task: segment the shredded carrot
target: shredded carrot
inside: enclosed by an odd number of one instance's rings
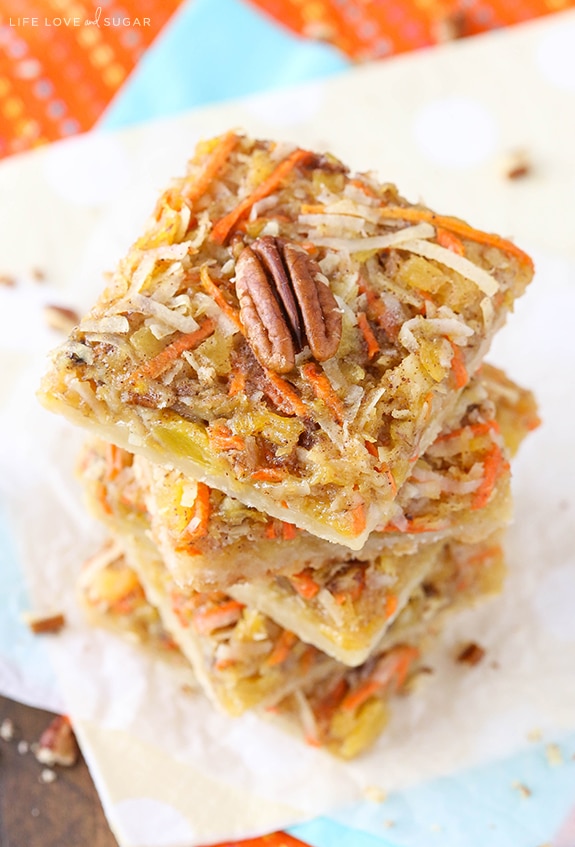
[[[236,326],[243,335],[243,327],[240,319],[239,312],[236,308],[227,302],[221,291],[211,278],[208,269],[207,265],[203,265],[200,270],[200,277],[202,285],[207,294],[209,294],[223,312]]]
[[[289,580],[295,591],[301,596],[306,599],[311,599],[319,593],[320,589],[320,585],[313,579],[310,569],[306,568],[297,574],[290,576]]]
[[[237,660],[233,658],[221,658],[216,660],[214,664],[214,668],[218,671],[222,671],[227,669],[235,665]]]
[[[266,663],[269,666],[275,666],[282,663],[287,659],[292,648],[297,642],[297,637],[292,631],[284,630],[267,658]]]
[[[348,691],[348,684],[345,677],[341,677],[334,687],[314,706],[314,715],[317,720],[325,724],[329,722]]]
[[[234,435],[226,425],[222,424],[216,424],[209,427],[207,431],[210,444],[215,450],[221,450],[225,451],[232,450],[243,450],[245,447],[245,440],[240,435]]]
[[[216,145],[210,154],[203,171],[195,181],[184,193],[185,198],[193,204],[205,193],[225,163],[228,157],[239,141],[239,137],[234,132],[229,132],[219,138]]]
[[[475,510],[480,509],[486,506],[490,498],[500,473],[507,467],[507,463],[504,459],[502,452],[498,445],[494,443],[488,453],[483,463],[484,471],[483,478],[479,487],[472,498],[471,509]]]
[[[393,532],[414,533],[412,534],[437,531],[443,527],[439,526],[429,526],[415,519],[407,519],[405,524],[401,529],[393,523],[389,523],[383,528],[382,532]]]
[[[123,468],[129,466],[131,461],[131,457],[129,453],[113,444],[107,442],[105,455],[106,463],[106,476],[111,482],[116,478]]]
[[[379,454],[376,445],[372,442],[366,441],[365,440],[364,445],[368,453],[375,458],[379,458]]]
[[[325,210],[325,206],[322,204],[307,204],[303,203],[300,208],[300,213],[304,215],[307,214],[323,214]]]
[[[386,619],[390,618],[394,615],[397,610],[398,604],[398,599],[397,595],[388,595],[385,600],[385,615]]]
[[[279,164],[269,176],[247,197],[242,201],[230,212],[214,224],[211,234],[212,240],[219,244],[224,244],[230,232],[240,219],[251,210],[252,206],[257,202],[272,193],[277,187],[297,165],[310,157],[309,151],[298,148]]]
[[[350,510],[352,526],[352,531],[354,536],[362,535],[366,527],[366,515],[365,504],[362,500]]]
[[[513,243],[499,236],[474,229],[463,221],[452,217],[439,215],[428,210],[411,207],[389,206],[380,208],[380,214],[383,218],[404,220],[409,222],[424,221],[450,231],[475,242],[495,247],[515,256],[521,263],[533,270],[533,263],[530,257]]]
[[[366,317],[365,313],[361,312],[358,315],[358,325],[363,335],[367,346],[368,358],[371,359],[380,352],[379,345]]]
[[[297,528],[294,524],[286,522],[282,522],[282,536],[283,540],[292,540],[296,537],[297,533]]]
[[[447,433],[441,434],[437,437],[436,442],[440,442],[459,437],[465,433],[469,433],[476,437],[479,437],[492,431],[499,432],[500,430],[499,425],[496,419],[490,419],[485,421],[466,425],[453,430]]]
[[[461,240],[452,232],[446,229],[437,227],[436,237],[437,243],[442,246],[461,256],[465,256],[465,249]]]
[[[215,322],[206,316],[194,332],[180,335],[176,340],[166,346],[159,354],[145,362],[142,366],[131,374],[129,381],[133,383],[143,379],[155,379],[164,373],[184,351],[193,350],[215,331]]]
[[[264,536],[269,539],[275,539],[277,536],[275,524],[274,520],[270,520],[266,526],[264,532]]]
[[[97,499],[104,512],[108,515],[112,515],[113,511],[108,499],[107,494],[107,489],[105,485],[100,484],[97,489]]]
[[[349,180],[350,184],[364,192],[367,195],[371,197],[378,197],[378,195],[371,187],[360,180],[356,178]]]
[[[251,479],[256,481],[271,482],[276,482],[283,481],[285,477],[285,472],[279,468],[275,468],[263,468],[253,472],[250,475]]]
[[[392,341],[397,339],[401,325],[396,320],[392,314],[386,307],[384,303],[374,290],[368,285],[366,281],[360,278],[358,289],[360,294],[364,294],[367,300],[368,310],[371,314],[376,322],[381,326]]]
[[[342,703],[342,708],[347,711],[353,711],[367,701],[371,696],[393,684],[395,690],[400,689],[404,683],[411,664],[419,654],[418,649],[405,645],[400,645],[392,650],[379,661],[374,674],[355,689],[347,694]]]
[[[397,485],[393,474],[389,468],[385,468],[384,471],[387,477],[390,484],[391,492],[394,498],[397,493]]]
[[[210,488],[202,482],[197,482],[197,494],[194,503],[192,517],[190,523],[191,528],[186,529],[186,539],[193,542],[207,534],[211,510],[210,493]]]
[[[228,390],[228,396],[236,396],[237,394],[244,393],[246,384],[246,374],[239,370],[233,372],[230,382]]]
[[[313,666],[317,653],[316,648],[308,644],[298,661],[298,667],[301,674],[306,675],[308,674]]]
[[[461,348],[452,341],[450,343],[453,351],[453,355],[451,364],[451,368],[455,383],[455,387],[458,389],[463,387],[469,382],[469,376],[465,364]]]
[[[354,567],[344,575],[345,584],[345,588],[332,592],[333,597],[338,605],[342,605],[348,600],[353,603],[357,601],[362,595],[364,591],[366,582],[366,567],[359,565]]]
[[[245,605],[233,599],[230,599],[218,605],[200,609],[193,612],[192,617],[195,629],[201,634],[208,634],[217,629],[225,627],[236,623],[239,618]]]
[[[344,407],[341,400],[334,390],[328,378],[313,362],[309,362],[301,368],[302,374],[309,382],[318,399],[322,400],[332,412],[336,421],[340,424],[343,422]]]
[[[273,371],[266,369],[265,371],[266,379],[279,394],[278,402],[281,397],[281,403],[284,409],[287,407],[294,416],[305,417],[309,416],[309,410],[305,404],[293,388],[288,382]],[[277,401],[272,397],[275,403]]]

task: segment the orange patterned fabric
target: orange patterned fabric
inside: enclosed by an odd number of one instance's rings
[[[217,847],[310,847],[305,843],[285,833],[277,832],[258,838],[239,841],[226,842],[215,846]]]
[[[0,156],[23,151],[47,142],[91,128],[147,48],[182,0],[113,0],[94,2],[87,0],[0,0]]]
[[[357,0],[250,0],[250,2],[293,31],[307,37],[322,39],[335,45],[354,61],[365,61],[428,46],[451,37],[462,37],[513,24],[575,6],[575,0],[466,0]]]

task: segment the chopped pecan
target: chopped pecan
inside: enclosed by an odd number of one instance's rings
[[[485,654],[485,650],[478,644],[471,642],[461,650],[457,656],[457,661],[472,666],[474,666],[481,662]]]
[[[65,616],[61,613],[57,613],[49,615],[35,615],[28,613],[24,615],[24,619],[33,634],[58,633],[66,625]]]
[[[307,344],[317,361],[323,361],[334,355],[341,339],[342,327],[341,315],[331,290],[319,278],[320,268],[299,246],[270,236],[264,236],[242,251],[236,263],[236,289],[240,307],[240,315],[250,344],[257,358],[267,368],[283,374],[294,368],[296,354]]]
[[[56,765],[71,767],[76,763],[79,753],[78,746],[69,720],[64,716],[56,716],[41,735],[35,755],[37,760],[42,764],[52,767]]]

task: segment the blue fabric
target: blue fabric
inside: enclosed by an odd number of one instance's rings
[[[177,13],[143,57],[100,121],[101,128],[113,129],[150,119],[168,116],[186,109],[322,77],[344,70],[350,64],[339,52],[330,46],[298,38],[249,6],[237,0],[189,0]]]
[[[538,847],[545,844],[555,844],[554,837],[573,808],[575,793],[575,733],[561,739],[560,748],[564,763],[554,766],[548,762],[544,744],[534,744],[521,753],[499,762],[432,781],[409,790],[392,794],[381,804],[366,801],[335,814],[293,827],[290,833],[315,847],[390,847],[516,847]],[[525,785],[531,792],[530,797],[524,797],[513,783]],[[575,833],[573,842],[561,841],[562,846],[575,847]],[[385,827],[386,820],[394,823],[389,829]]]

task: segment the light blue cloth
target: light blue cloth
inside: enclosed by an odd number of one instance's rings
[[[173,115],[183,110],[322,77],[344,70],[351,63],[333,47],[299,38],[239,0],[188,0],[175,15],[141,60],[98,124],[107,129],[114,129],[145,120]]]
[[[322,817],[289,829],[290,833],[315,847],[444,847],[542,847],[547,844],[556,847],[575,847],[575,828],[571,834],[563,833],[559,844],[554,837],[570,813],[574,816],[575,778],[575,733],[562,738],[559,746],[563,762],[554,766],[548,760],[544,743],[534,744],[521,753],[502,761],[435,780],[406,791],[391,794],[384,803],[364,802],[327,817]],[[524,796],[517,785],[523,785],[531,791],[531,796]],[[385,821],[393,822],[393,826],[386,828]]]

